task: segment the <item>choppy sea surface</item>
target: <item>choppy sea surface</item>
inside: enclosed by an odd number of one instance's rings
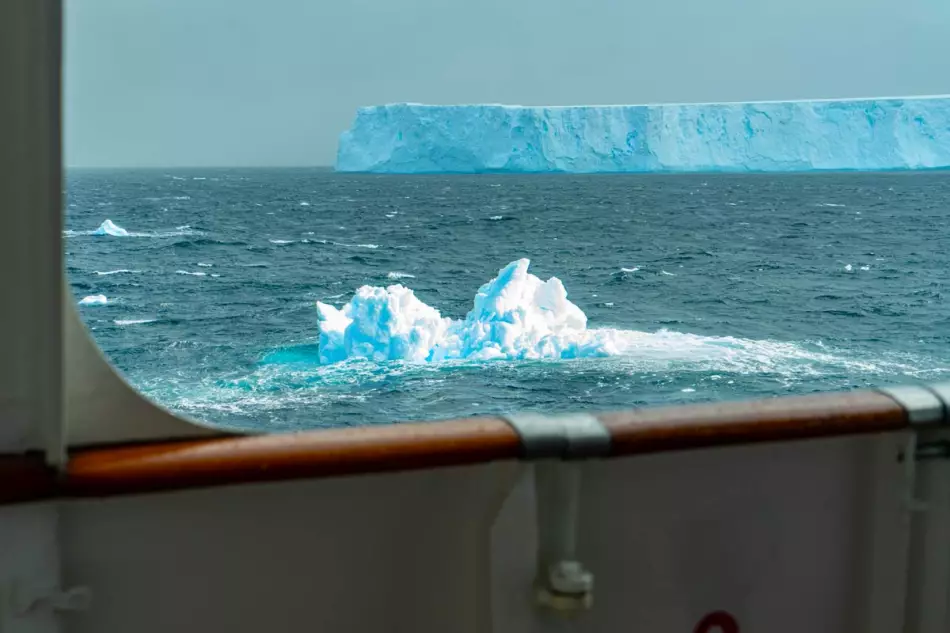
[[[588,410],[818,392],[950,377],[950,301],[948,297],[950,173],[735,175],[368,176],[313,169],[192,169],[184,170],[72,170],[67,175],[67,266],[74,297],[106,296],[78,307],[94,338],[125,377],[152,398],[185,415],[226,427],[273,430],[373,424],[522,410]],[[511,261],[528,257],[533,275],[560,278],[571,301],[587,314],[587,328],[632,331],[638,343],[620,354],[580,359],[454,360],[438,362],[351,360],[320,363],[317,301],[341,308],[359,286],[402,284],[447,318],[464,319],[478,290]],[[107,218],[129,234],[119,236],[93,234]]]

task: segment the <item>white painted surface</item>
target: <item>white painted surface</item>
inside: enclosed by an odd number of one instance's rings
[[[483,466],[432,471],[214,489],[97,501],[67,502],[63,512],[64,573],[70,582],[92,586],[96,600],[91,611],[67,616],[67,630],[86,633],[265,632],[293,631],[426,633],[487,632],[489,617],[488,538],[494,515],[521,466],[515,463],[496,463]]]
[[[932,459],[918,462],[916,466],[917,474],[915,524],[910,558],[913,572],[909,580],[908,619],[906,629],[907,633],[947,633],[950,629],[950,459]],[[940,438],[950,440],[950,432],[920,438],[920,443]]]
[[[54,503],[45,503],[0,507],[0,630],[4,633],[58,633],[60,624],[55,614],[47,610],[36,609],[22,614],[22,606],[29,604],[31,598],[42,596],[59,589],[60,564],[57,540],[57,512]]]
[[[58,463],[62,457],[62,359],[60,302],[62,290],[60,116],[60,8],[58,0],[3,0],[0,4],[0,200],[2,204],[3,230],[0,234],[0,284],[6,297],[0,315],[0,345],[3,361],[0,365],[0,453],[45,448],[51,462]]]
[[[532,549],[530,487],[522,483],[505,505],[494,533],[495,633],[521,633],[560,630],[591,632],[654,631],[691,633],[705,614],[722,609],[734,615],[742,631],[833,633],[856,631],[864,616],[856,595],[866,590],[856,576],[869,555],[860,535],[871,526],[872,510],[865,501],[865,474],[878,438],[813,441],[689,452],[590,463],[586,466],[582,500],[579,559],[594,572],[594,607],[574,621],[551,623],[531,610],[527,589],[535,569],[517,556]],[[900,485],[882,486],[880,496],[892,511],[900,513]],[[881,479],[901,482],[902,468],[883,469]],[[900,517],[885,511],[881,521],[900,523]],[[889,448],[896,464],[897,451],[892,437]]]
[[[911,432],[899,432],[863,441],[864,446],[859,468],[858,483],[863,486],[858,499],[863,507],[855,534],[855,542],[859,556],[854,572],[855,612],[857,620],[853,630],[863,633],[893,633],[904,630],[906,612],[910,538],[913,516],[910,502],[915,486],[915,462],[911,459],[898,459],[899,456],[913,455],[916,437]]]
[[[654,631],[691,633],[704,614],[721,609],[734,615],[742,631],[780,633],[901,630],[864,626],[870,620],[900,624],[904,615],[901,570],[906,564],[905,469],[895,458],[907,436],[897,435],[752,446],[590,462],[583,466],[578,558],[594,573],[594,609],[570,621],[539,615],[531,602],[537,543],[533,485],[524,465],[512,462],[433,471],[247,486],[66,503],[63,519],[65,574],[70,583],[88,585],[96,592],[92,611],[67,616],[67,630],[83,633],[195,631],[212,632],[314,631],[437,633],[493,633]]]

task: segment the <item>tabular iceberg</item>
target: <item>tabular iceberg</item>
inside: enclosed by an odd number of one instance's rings
[[[950,96],[876,99],[661,105],[540,107],[489,105],[440,106],[413,104],[397,104],[359,108],[354,125],[340,137],[336,166],[337,171],[388,173],[564,172],[568,173],[741,171],[762,172],[834,170],[900,170],[950,167]]]

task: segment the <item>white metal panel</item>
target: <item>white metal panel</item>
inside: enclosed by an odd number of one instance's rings
[[[60,119],[60,5],[58,0],[3,0],[0,4],[0,212],[4,221],[0,237],[0,286],[4,295],[0,318],[0,452],[16,452],[28,449],[46,449],[51,462],[62,461],[62,420],[61,409],[62,371],[60,302],[62,297]]]
[[[913,515],[911,509],[915,478],[915,461],[907,455],[914,455],[915,435],[910,432],[897,432],[862,441],[864,454],[860,459],[858,481],[862,486],[861,499],[863,509],[859,516],[863,518],[855,535],[859,556],[854,572],[855,610],[857,622],[853,630],[863,633],[893,633],[904,629],[907,607],[907,588],[909,569],[909,553]]]
[[[824,440],[697,451],[592,462],[585,465],[580,521],[579,560],[594,573],[593,609],[570,621],[541,618],[531,606],[529,589],[533,574],[533,543],[531,486],[523,481],[506,503],[494,531],[494,633],[566,630],[589,632],[655,631],[692,633],[705,615],[721,610],[731,614],[742,631],[832,633],[865,630],[858,625],[866,619],[864,593],[871,589],[862,582],[874,550],[861,534],[875,530],[874,520],[885,523],[877,534],[888,535],[887,526],[901,525],[903,469],[898,466],[894,435],[888,439],[892,459],[880,474],[879,499],[885,503],[878,511],[868,505],[864,475],[875,458],[878,438]],[[900,569],[901,545],[895,540],[897,562],[890,567]],[[877,543],[883,561],[891,544]],[[886,574],[875,582],[879,589],[888,586]],[[900,611],[886,616],[900,621]],[[880,561],[878,574],[889,572]]]
[[[91,587],[95,600],[89,612],[65,615],[66,630],[81,633],[154,633],[183,632],[218,633],[316,631],[348,633],[487,633],[490,622],[488,555],[490,525],[522,465],[512,462],[462,468],[245,486],[66,503],[62,520],[64,575],[69,581]]]
[[[912,572],[909,579],[908,596],[908,610],[905,630],[909,633],[947,633],[950,629],[950,459],[945,457],[919,461],[916,466],[918,484],[914,493],[914,517],[913,536],[910,559]],[[940,439],[950,442],[950,435],[946,431],[923,434],[918,438],[918,447],[923,446],[925,442]]]
[[[907,547],[907,472],[896,456],[908,435],[896,434],[708,450],[592,462],[584,465],[578,557],[595,575],[593,609],[572,621],[540,616],[532,604],[536,546],[534,489],[523,464],[507,463],[420,472],[235,487],[67,503],[63,521],[65,574],[71,583],[91,586],[96,599],[90,612],[67,615],[67,629],[79,632],[162,631],[242,632],[316,630],[376,633],[381,631],[495,633],[565,630],[606,633],[622,630],[693,631],[704,615],[727,611],[742,630],[780,633],[900,630],[903,606]],[[933,569],[938,581],[946,567]]]
[[[59,629],[59,622],[55,613],[45,609],[24,610],[33,599],[56,592],[59,588],[60,565],[56,531],[57,525],[57,512],[53,503],[0,507],[0,630],[4,633],[56,633]]]

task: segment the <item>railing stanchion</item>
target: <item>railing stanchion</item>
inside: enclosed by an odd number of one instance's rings
[[[538,552],[534,591],[537,605],[561,614],[573,614],[590,608],[592,604],[593,576],[577,559],[576,548],[580,507],[581,481],[580,461],[608,456],[611,448],[611,434],[597,417],[589,414],[573,414],[548,416],[531,413],[509,414],[505,419],[518,433],[522,446],[522,458],[534,461],[535,492],[537,508]]]
[[[931,446],[941,447],[948,439],[947,432],[942,432],[938,438],[932,435],[925,440],[922,436],[918,444],[916,469],[917,477],[917,487],[916,498],[920,503],[913,515],[915,522],[909,588],[908,621],[904,629],[910,633],[945,633],[950,630],[950,460],[946,455],[926,450]]]
[[[570,613],[590,609],[593,597],[593,576],[578,559],[576,550],[580,504],[580,465],[575,462],[559,461],[544,461],[535,464],[535,490],[537,507],[538,549],[537,571],[535,583],[535,597],[541,606],[563,613]]]

